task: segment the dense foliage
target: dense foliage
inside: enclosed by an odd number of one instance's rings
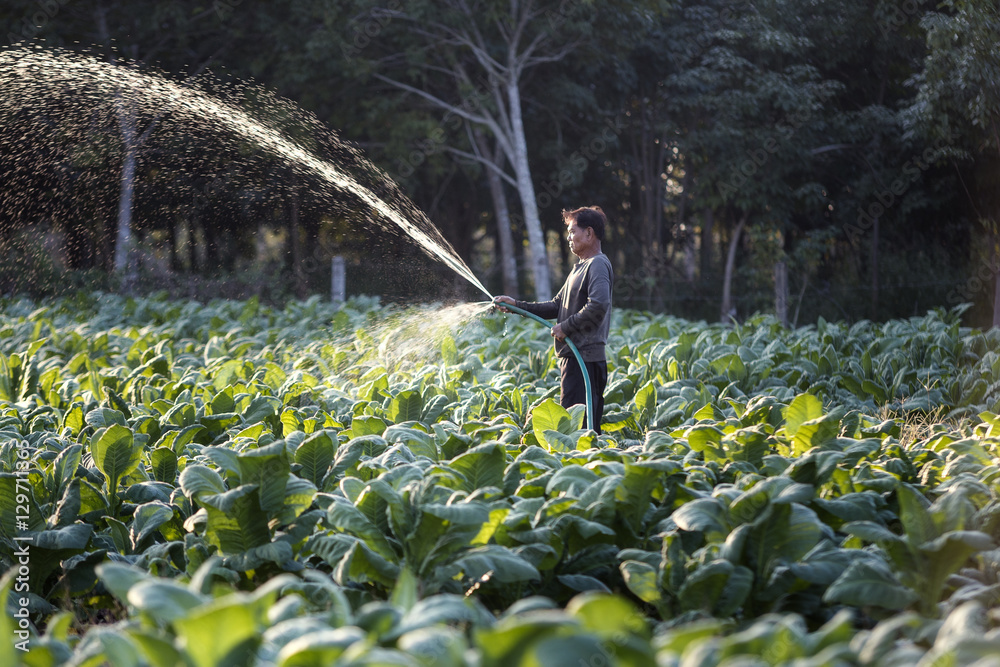
[[[630,0],[626,2],[568,2],[564,0],[312,0],[293,3],[125,0],[7,0],[0,9],[7,48],[88,50],[101,58],[206,89],[335,161],[314,120],[358,144],[427,214],[493,292],[536,294],[534,270],[552,266],[551,288],[557,287],[571,257],[552,243],[561,230],[560,209],[594,202],[610,213],[609,250],[619,272],[617,303],[705,320],[770,311],[791,324],[827,319],[890,319],[975,301],[969,322],[989,323],[996,266],[998,102],[1000,16],[993,0],[826,0]],[[369,235],[319,197],[319,185],[243,137],[226,138],[195,125],[170,133],[177,120],[161,111],[137,115],[132,146],[116,114],[89,114],[69,128],[63,89],[31,99],[32,110],[14,113],[16,95],[0,104],[0,174],[12,194],[0,198],[0,290],[47,294],[94,283],[112,288],[126,155],[136,156],[129,224],[142,252],[142,285],[181,294],[258,296],[269,301],[327,291],[331,255],[349,257],[349,293],[435,297],[431,289],[385,270],[406,254],[384,238],[374,248]],[[257,84],[294,102],[288,106],[254,88]],[[503,59],[511,49],[522,57],[512,64]],[[514,105],[506,76],[519,93]]]
[[[254,301],[199,303],[83,294],[59,300],[3,302],[0,333],[0,540],[7,608],[0,620],[0,663],[40,665],[324,665],[506,665],[967,664],[1000,650],[996,616],[984,613],[1000,596],[998,465],[1000,389],[999,335],[961,328],[955,311],[877,325],[827,323],[788,331],[766,316],[731,329],[627,310],[615,314],[604,436],[581,429],[582,411],[562,409],[552,398],[558,383],[548,341],[535,324],[468,306],[400,309],[358,299],[336,308],[314,299],[273,310]],[[17,568],[24,543],[30,555],[26,570]]]

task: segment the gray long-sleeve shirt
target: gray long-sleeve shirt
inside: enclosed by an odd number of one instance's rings
[[[573,268],[559,292],[550,302],[530,302],[516,301],[516,306],[543,318],[556,320],[561,325],[564,332],[578,348],[585,362],[602,361],[606,360],[605,349],[610,329],[611,297],[613,282],[613,270],[609,259],[603,252],[595,256],[578,262]],[[573,354],[564,341],[555,341],[555,352],[559,357],[569,357]]]

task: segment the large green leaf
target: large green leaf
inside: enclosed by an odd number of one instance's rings
[[[48,522],[49,527],[62,527],[76,522],[79,517],[82,508],[81,489],[80,479],[73,479],[66,487],[53,513]]]
[[[18,493],[17,486],[17,479],[13,473],[0,472],[0,534],[8,538],[13,538],[16,533],[16,521],[19,514],[17,498]]]
[[[816,546],[822,536],[819,520],[811,510],[794,503],[772,505],[771,511],[759,518],[747,538],[747,551],[751,554],[756,565],[756,574],[763,579],[769,576],[776,564],[795,562],[802,558]]]
[[[279,525],[285,526],[291,524],[311,506],[319,490],[308,480],[289,474],[286,490],[286,495],[281,509],[276,518]]]
[[[550,430],[556,431],[565,435],[569,435],[580,429],[582,425],[579,420],[574,420],[570,412],[551,399],[547,399],[534,408],[532,412],[532,421],[533,431],[539,443],[550,444],[545,435],[545,431]]]
[[[397,424],[408,421],[415,421],[420,419],[423,411],[423,402],[420,392],[416,390],[407,390],[399,393],[391,400],[387,412],[387,416],[392,422]]]
[[[350,646],[363,641],[367,635],[359,627],[350,626],[333,629],[325,629],[308,632],[290,641],[282,647],[277,657],[277,666],[282,667],[315,667],[334,664]]]
[[[900,484],[897,490],[897,496],[899,503],[899,515],[906,537],[913,545],[917,546],[936,538],[939,534],[929,510],[930,502],[918,491],[908,484]]]
[[[795,436],[802,424],[823,417],[823,407],[822,402],[817,396],[807,393],[797,395],[783,412],[785,423],[785,430],[789,436]]]
[[[226,486],[221,476],[214,470],[206,466],[196,464],[192,464],[185,467],[180,475],[179,484],[185,495],[191,498],[197,498],[203,494],[218,494],[226,491]]]
[[[752,588],[754,578],[753,574],[748,568],[733,564],[727,560],[718,559],[699,567],[687,577],[679,592],[678,597],[683,608],[690,610],[700,609],[718,616],[729,616],[735,613],[744,603],[748,597]]]
[[[155,534],[162,526],[173,518],[173,508],[161,502],[150,502],[142,505],[135,511],[130,531],[133,549],[137,549],[144,539]]]
[[[418,600],[411,609],[407,611],[398,627],[388,637],[439,624],[455,625],[460,624],[468,624],[474,626],[491,626],[495,621],[494,616],[484,608],[477,598],[451,594],[438,594]]]
[[[586,665],[591,657],[597,660],[596,664],[611,664],[605,651],[591,638],[577,632],[572,620],[564,614],[549,613],[517,614],[506,617],[491,628],[479,629],[475,634],[475,640],[482,653],[482,667],[503,667],[507,665],[537,665],[556,664],[579,665],[581,660]],[[564,638],[576,641],[585,637],[590,641],[578,641],[576,645],[588,655],[582,657],[579,651],[572,648],[572,641],[559,643],[548,648],[540,655],[533,654],[543,643],[552,638]],[[562,662],[563,657],[570,658],[567,662]]]
[[[663,472],[655,466],[648,465],[644,462],[626,462],[625,467],[625,474],[621,482],[616,489],[615,495],[618,512],[635,535],[641,534],[646,516],[653,506],[655,492],[658,496],[662,493],[663,479]]]
[[[464,658],[466,647],[466,641],[462,632],[458,629],[444,626],[413,630],[399,637],[396,645],[409,656],[416,659],[420,665],[447,667],[462,667],[466,664]]]
[[[261,395],[254,398],[246,409],[241,415],[245,424],[250,425],[254,424],[277,417],[281,407],[281,402],[277,397]]]
[[[127,426],[125,416],[121,411],[105,408],[95,408],[87,413],[85,420],[87,424],[97,429],[107,428],[113,425]]]
[[[201,495],[200,500],[207,512],[208,522],[204,537],[218,548],[221,554],[226,555],[238,554],[271,542],[271,535],[268,526],[268,518],[261,508],[258,490],[255,485],[242,485],[228,492],[211,495]]]
[[[205,426],[201,424],[194,424],[180,429],[176,429],[165,432],[157,442],[158,446],[169,448],[173,450],[178,456],[182,455],[186,446],[194,441],[197,436],[206,430]]]
[[[541,575],[535,566],[509,549],[499,545],[487,545],[467,551],[453,562],[469,578],[475,581],[487,581],[494,580],[504,583],[512,583],[539,580]]]
[[[584,628],[605,640],[621,639],[621,635],[630,634],[649,635],[649,629],[645,616],[641,614],[632,602],[621,596],[598,592],[587,592],[574,596],[566,606],[566,613],[580,621]]]
[[[824,601],[830,603],[838,603],[861,607],[869,606],[895,610],[902,610],[916,602],[920,598],[915,592],[901,584],[886,564],[876,558],[853,561],[839,578],[827,589],[823,596]]]
[[[662,592],[659,585],[659,576],[656,568],[644,562],[635,560],[626,560],[620,564],[620,570],[627,587],[635,596],[647,603],[656,604],[662,600]]]
[[[723,432],[714,425],[699,425],[691,428],[687,433],[688,443],[692,450],[702,453],[705,461],[724,462],[728,459],[727,454],[722,445]]]
[[[361,541],[355,541],[341,559],[334,571],[334,579],[343,585],[350,583],[363,583],[372,582],[380,585],[385,588],[391,588],[399,575],[400,567],[393,562],[384,558]]]
[[[121,602],[127,602],[129,589],[143,581],[152,580],[152,575],[132,565],[111,562],[98,565],[95,569],[98,577],[107,589]]]
[[[390,560],[395,560],[397,556],[394,550],[384,535],[356,506],[345,499],[335,497],[327,510],[326,521],[327,525],[333,529],[351,534],[363,540],[374,550],[384,557]]]
[[[83,451],[82,445],[78,444],[74,444],[67,447],[60,452],[53,463],[52,468],[53,476],[57,484],[57,491],[63,489],[76,474],[81,462]]]
[[[648,417],[655,414],[657,397],[655,385],[650,381],[643,385],[636,393],[634,398],[637,409],[643,414]]]
[[[299,475],[313,483],[316,487],[320,487],[332,463],[337,445],[336,434],[331,431],[323,430],[310,435],[299,445],[295,452],[294,460],[300,467]]]
[[[253,653],[260,641],[260,627],[264,621],[258,608],[238,594],[232,594],[203,605],[174,621],[180,646],[190,658],[196,667],[239,667],[252,663]]]
[[[151,470],[154,479],[173,485],[177,478],[178,459],[176,453],[171,449],[167,447],[158,447],[150,452],[150,462]]]
[[[208,598],[192,592],[188,588],[170,580],[156,579],[150,579],[137,582],[128,589],[127,599],[130,604],[161,622],[170,623],[184,617],[194,608],[206,602]]]
[[[261,509],[270,514],[279,513],[284,502],[290,467],[288,452],[284,441],[278,441],[269,445],[239,453],[238,464],[241,484],[256,484],[259,488]]]
[[[470,493],[489,486],[498,487],[503,487],[503,475],[506,464],[506,455],[502,446],[496,442],[482,444],[451,460],[448,464],[451,468],[459,472],[464,476],[465,481],[464,490]]]
[[[106,478],[110,487],[116,486],[118,481],[136,469],[141,462],[142,447],[135,444],[133,432],[126,427],[118,424],[114,424],[107,428],[97,431],[92,438],[90,444],[90,452],[97,468]]]
[[[725,507],[716,498],[699,498],[683,505],[672,513],[671,518],[678,527],[687,531],[700,531],[707,534],[724,538],[729,532],[730,528],[728,515]]]

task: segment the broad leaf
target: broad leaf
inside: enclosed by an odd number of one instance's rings
[[[845,604],[860,607],[871,606],[901,611],[915,602],[920,598],[914,591],[902,585],[885,564],[876,558],[854,561],[826,591],[823,596],[824,602]]]
[[[90,452],[96,466],[108,481],[109,487],[116,486],[118,481],[136,469],[141,462],[141,446],[135,446],[133,432],[126,427],[118,424],[114,424],[106,429],[99,430],[93,437],[90,444]]]

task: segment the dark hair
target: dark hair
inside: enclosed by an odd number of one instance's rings
[[[599,241],[604,242],[607,219],[602,209],[598,206],[588,206],[569,211],[564,210],[562,213],[563,219],[567,224],[572,221],[575,221],[578,227],[584,228],[588,227],[592,228]]]

